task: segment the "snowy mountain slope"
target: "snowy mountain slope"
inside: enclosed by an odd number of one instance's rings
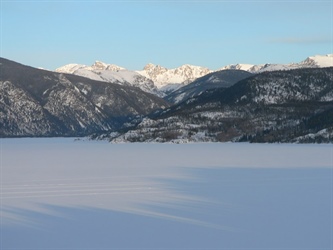
[[[147,114],[154,110],[168,106],[168,104],[162,99],[133,87],[93,80],[71,74],[65,74],[42,70],[23,65],[0,57],[1,74],[0,79],[0,137],[27,136],[79,136],[88,135],[95,132],[112,130],[116,128],[131,117]]]
[[[125,68],[112,64],[108,64],[98,61],[97,61],[91,66],[76,64],[69,64],[56,69],[55,71],[61,73],[67,73],[85,77],[89,78],[94,80],[120,84],[121,85],[138,87],[139,88],[146,92],[152,93],[156,95],[160,95],[159,94],[156,87],[153,81],[133,71],[126,70]]]

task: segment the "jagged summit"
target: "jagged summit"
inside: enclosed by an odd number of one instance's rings
[[[95,69],[104,70],[106,69],[107,65],[107,64],[97,60],[96,62],[95,60],[95,62],[91,67]]]
[[[146,73],[150,76],[153,76],[155,74],[162,74],[162,73],[167,71],[168,69],[159,65],[151,64],[153,63],[149,63],[144,67],[143,71],[148,72]]]
[[[199,77],[203,76],[213,71],[209,69],[204,67],[191,65],[189,64],[185,64],[179,67],[171,69],[166,68],[162,66],[150,63],[145,66],[143,70],[136,72],[142,75],[151,79],[159,89],[167,85],[174,84],[187,84],[193,81]]]

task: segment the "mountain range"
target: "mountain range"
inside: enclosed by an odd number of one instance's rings
[[[74,74],[96,80],[116,83],[128,86],[132,85],[133,86],[138,87],[147,92],[152,93],[161,97],[165,97],[180,88],[183,87],[201,77],[211,73],[223,70],[243,70],[255,74],[267,71],[285,70],[303,68],[325,67],[329,67],[333,66],[333,54],[329,54],[325,55],[321,55],[311,56],[298,63],[282,64],[262,64],[258,65],[248,64],[239,64],[229,65],[222,67],[217,70],[212,70],[205,67],[197,66],[186,64],[174,69],[168,69],[168,68],[150,63],[145,66],[143,70],[131,71],[119,66],[113,64],[109,64],[98,61],[89,66],[78,64],[70,64],[60,67],[55,70],[57,72]],[[170,100],[173,98],[167,98]]]
[[[141,71],[131,71],[119,66],[96,61],[92,66],[73,64],[65,65],[54,72],[30,67],[0,57],[0,137],[45,136],[89,136],[96,139],[105,139],[115,142],[170,142],[225,141],[276,142],[333,142],[333,55],[310,57],[299,63],[284,65],[269,64],[261,65],[249,65],[241,64],[225,66],[221,70],[213,71],[203,67],[186,65],[170,70],[157,65],[149,64]]]

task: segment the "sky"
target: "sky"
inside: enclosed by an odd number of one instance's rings
[[[213,70],[229,64],[244,63],[255,64],[300,62],[309,56],[328,54],[332,53],[333,35],[333,0],[275,0],[271,1],[263,0],[252,1],[248,0],[220,1],[168,0],[95,0],[91,1],[65,0],[1,0],[1,6],[1,57],[32,66],[52,70],[69,63],[91,65],[97,60],[121,66],[131,70],[140,70],[148,63],[158,64],[168,68],[174,68],[186,64],[205,66]]]

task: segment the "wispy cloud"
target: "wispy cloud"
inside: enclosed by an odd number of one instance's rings
[[[267,41],[270,43],[285,44],[317,44],[328,43],[332,43],[333,41],[332,37],[328,36],[323,36],[319,37],[284,37],[268,39]]]

